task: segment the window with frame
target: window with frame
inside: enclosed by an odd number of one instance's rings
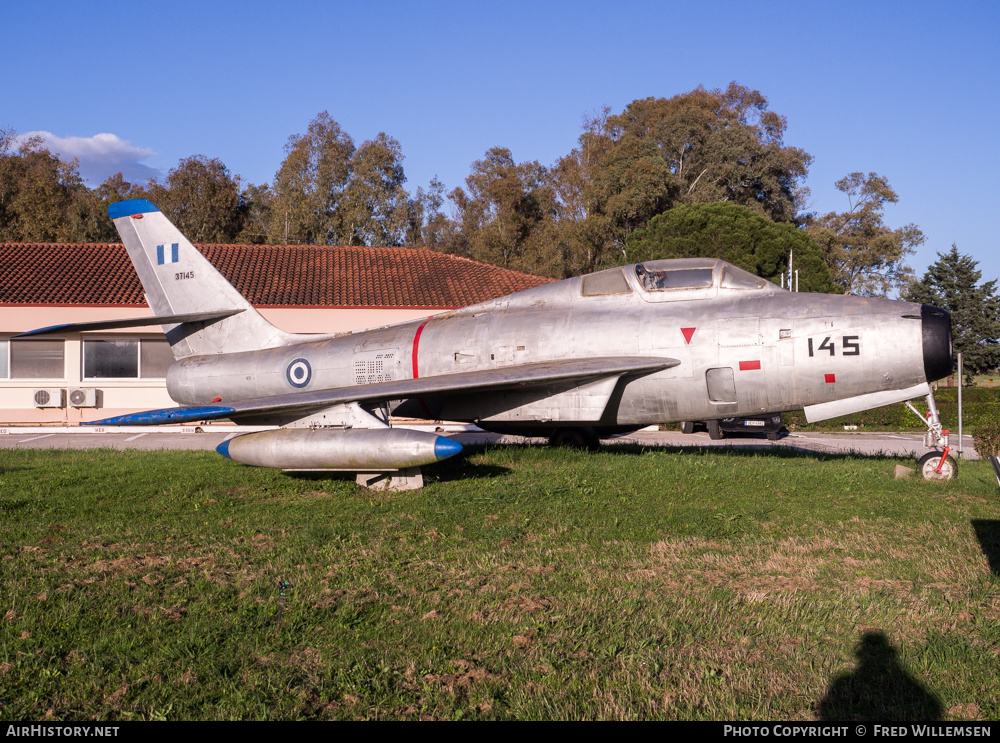
[[[13,379],[65,379],[65,340],[10,339],[3,342],[3,361],[0,365],[1,377]]]
[[[173,359],[166,339],[84,339],[83,344],[83,379],[135,379],[164,378]]]

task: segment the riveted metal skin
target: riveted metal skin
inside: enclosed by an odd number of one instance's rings
[[[386,428],[386,411],[415,418],[474,422],[487,429],[534,434],[578,426],[591,434],[626,430],[657,423],[742,417],[802,409],[811,421],[930,394],[929,382],[952,372],[949,314],[937,308],[887,299],[789,292],[716,258],[652,261],[565,280],[425,319],[351,333],[316,337],[288,334],[269,325],[151,203],[138,200],[116,204],[110,211],[157,317],[161,317],[176,360],[167,374],[167,391],[183,407],[94,422],[103,425],[225,418],[239,422],[288,426],[282,431],[240,437],[227,443],[228,457],[267,466],[398,469],[436,460],[439,443]]]

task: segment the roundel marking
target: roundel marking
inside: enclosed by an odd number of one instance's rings
[[[304,358],[296,358],[289,363],[286,369],[286,379],[294,388],[303,388],[308,384],[311,378],[311,367],[308,361]]]

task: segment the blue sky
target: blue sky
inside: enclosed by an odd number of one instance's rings
[[[258,2],[82,3],[1,1],[6,77],[0,92],[0,128],[52,133],[52,149],[80,155],[85,172],[97,181],[120,169],[137,181],[163,175],[183,157],[199,154],[219,158],[246,182],[270,182],[283,157],[283,144],[326,109],[359,144],[383,131],[400,141],[410,191],[438,176],[448,190],[463,183],[471,164],[493,146],[508,146],[517,161],[536,160],[547,166],[574,147],[584,117],[607,105],[616,113],[635,98],[673,96],[697,87],[724,88],[731,80],[761,91],[789,124],[784,141],[814,156],[807,183],[813,193],[808,210],[820,213],[848,208],[833,183],[851,171],[875,171],[888,178],[901,200],[887,209],[887,223],[894,228],[913,221],[928,238],[911,263],[919,274],[953,243],[979,261],[986,280],[1000,277],[998,191],[1000,148],[993,130],[1000,119],[1000,2],[856,2],[532,2],[456,3]]]

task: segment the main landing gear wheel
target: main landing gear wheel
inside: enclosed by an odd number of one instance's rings
[[[584,428],[564,428],[556,430],[550,437],[549,444],[556,447],[566,447],[580,449],[587,449],[591,451],[597,451],[600,447],[600,439],[594,431]]]
[[[925,480],[938,481],[947,481],[957,477],[957,462],[949,455],[942,464],[941,461],[941,452],[929,452],[920,458],[918,462],[918,471]],[[940,472],[937,471],[940,464]]]
[[[694,431],[694,425],[695,425],[693,421],[685,421],[681,423],[680,429],[683,434],[692,434]]]
[[[710,440],[720,440],[724,438],[724,434],[721,429],[720,422],[717,420],[709,420],[705,422]]]

